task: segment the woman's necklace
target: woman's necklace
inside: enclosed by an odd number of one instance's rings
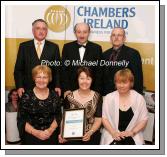
[[[127,110],[127,109],[129,106],[130,105],[122,104],[120,105],[120,109],[124,111]]]
[[[91,90],[85,95],[81,94],[81,93],[78,89],[78,95],[82,98],[84,99],[89,97],[91,92]]]
[[[34,94],[35,92],[36,97],[42,100],[46,99],[48,97],[49,93],[49,89],[47,88],[44,90],[38,90],[35,86],[34,90]]]

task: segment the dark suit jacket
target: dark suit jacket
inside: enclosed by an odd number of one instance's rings
[[[58,45],[46,40],[44,46],[40,59],[38,58],[35,47],[34,42],[34,40],[29,40],[31,41],[24,42],[20,44],[17,56],[17,58],[14,71],[14,76],[16,87],[16,88],[20,88],[22,87],[26,89],[32,89],[34,86],[35,85],[33,80],[32,79],[32,70],[36,65],[40,65],[42,60],[49,61],[51,64],[51,60],[52,62],[52,66],[49,66],[49,64],[47,64],[52,70],[52,75],[53,79],[51,83],[49,85],[50,88],[60,87],[60,67],[56,66],[53,65],[53,62],[57,61],[61,61],[60,60],[59,48]]]
[[[62,75],[62,85],[64,92],[68,90],[73,90],[78,89],[77,72],[77,70],[79,66],[73,66],[72,63],[74,61],[80,60],[79,49],[77,43],[77,41],[73,41],[64,45],[62,53]],[[83,61],[100,61],[102,57],[102,49],[99,45],[92,42],[88,41],[83,59]],[[87,66],[91,68],[94,76],[93,84],[92,85],[92,89],[96,91],[101,92],[102,74],[101,68],[98,66]],[[69,65],[71,66],[65,66],[64,63],[67,60],[69,60],[71,64]]]
[[[140,55],[138,51],[134,49],[127,46],[123,45],[120,52],[119,53],[118,58],[117,56],[117,61],[121,61],[124,60],[129,61],[129,63],[127,67],[128,68],[131,70],[134,75],[134,89],[141,94],[143,93],[143,79],[142,64]],[[117,71],[121,69],[125,68],[125,66],[104,66],[103,74],[103,95],[105,95],[115,90],[114,80],[114,76]],[[109,49],[103,53],[103,58],[105,61],[109,61],[110,56],[112,53],[112,48]]]

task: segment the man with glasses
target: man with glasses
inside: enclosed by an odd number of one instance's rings
[[[103,53],[103,59],[107,62],[111,62],[113,63],[109,65],[111,66],[104,66],[103,85],[103,95],[105,95],[115,90],[114,79],[114,74],[119,70],[125,68],[129,68],[132,72],[134,76],[134,90],[135,90],[141,94],[143,93],[143,78],[142,65],[140,53],[136,50],[125,45],[124,44],[124,43],[126,40],[125,30],[122,28],[118,27],[113,29],[110,37],[110,41],[113,47],[107,50]],[[128,64],[123,64],[126,62]]]

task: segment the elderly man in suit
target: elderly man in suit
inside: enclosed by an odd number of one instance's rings
[[[64,45],[62,53],[62,80],[62,87],[64,92],[64,96],[66,96],[69,92],[78,88],[77,82],[77,70],[79,66],[86,66],[90,68],[92,70],[94,77],[93,83],[91,88],[97,92],[101,92],[101,83],[102,71],[100,65],[99,67],[99,63],[102,57],[102,48],[98,44],[88,41],[88,38],[90,34],[90,28],[88,24],[84,23],[79,23],[75,25],[74,30],[75,35],[77,39],[76,41],[71,42]],[[80,63],[84,63],[83,64],[75,64],[74,66],[74,62]],[[67,60],[71,64],[69,65],[66,64]],[[91,63],[89,65],[85,64],[85,63],[89,63],[87,62]],[[95,63],[94,65],[92,64]]]
[[[134,90],[141,94],[143,93],[143,77],[142,66],[141,57],[138,51],[123,44],[125,43],[126,37],[125,32],[123,28],[117,27],[119,28],[114,28],[112,31],[110,39],[112,46],[113,47],[107,50],[103,53],[103,59],[107,62],[111,61],[109,62],[116,63],[109,66],[105,66],[103,72],[103,95],[105,95],[115,90],[114,80],[114,76],[117,71],[121,69],[125,68],[125,66],[131,70],[134,76]],[[117,63],[125,62],[125,61],[129,64],[116,64]]]
[[[18,93],[20,97],[21,97],[25,90],[32,89],[33,89],[34,85],[35,85],[32,79],[32,69],[37,65],[43,64],[47,64],[52,70],[52,74],[53,78],[51,83],[49,85],[50,88],[55,89],[56,93],[57,91],[59,95],[61,95],[60,82],[60,67],[56,66],[52,66],[54,65],[49,63],[57,61],[61,61],[60,60],[59,48],[58,45],[46,40],[47,32],[48,34],[48,26],[46,22],[42,19],[36,19],[32,24],[32,31],[34,38],[33,40],[27,41],[20,44],[19,48],[16,62],[14,72],[14,77],[17,90],[18,88]]]

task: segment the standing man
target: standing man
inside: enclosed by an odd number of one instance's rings
[[[134,76],[134,90],[135,90],[141,94],[143,93],[143,79],[142,64],[140,55],[138,51],[134,49],[124,45],[124,43],[126,39],[125,32],[123,28],[118,27],[113,29],[111,35],[110,40],[113,47],[109,49],[103,53],[103,59],[106,61],[110,61],[113,63],[112,66],[106,66],[104,67],[103,84],[103,95],[105,95],[115,90],[114,80],[114,76],[117,71],[126,67],[127,68],[129,68],[132,72]],[[125,64],[125,60],[126,62],[128,64]],[[117,63],[121,63],[122,64],[117,64]]]
[[[79,23],[75,25],[74,30],[75,35],[77,39],[76,41],[71,42],[64,45],[62,53],[62,64],[63,62],[62,71],[62,85],[64,93],[64,97],[71,91],[78,89],[77,80],[77,70],[80,65],[79,64],[75,64],[74,66],[74,62],[77,63],[77,61],[83,63],[82,66],[87,66],[92,70],[94,77],[93,84],[91,88],[97,92],[101,92],[102,71],[100,66],[99,65],[102,55],[102,49],[99,45],[92,42],[88,41],[88,38],[90,34],[90,28],[88,24],[84,23]],[[98,63],[95,65],[87,65],[88,61],[90,63]],[[69,66],[65,63],[70,63],[70,65]]]
[[[34,85],[35,85],[32,79],[32,69],[37,65],[39,65],[47,62],[48,63],[57,61],[61,61],[60,60],[59,48],[58,45],[46,40],[46,38],[48,31],[48,26],[46,22],[42,19],[36,19],[32,24],[32,31],[34,38],[35,39],[25,42],[21,43],[19,47],[17,58],[14,71],[14,77],[16,86],[20,98],[25,91],[25,90],[29,89],[33,89]],[[52,74],[53,78],[52,82],[49,85],[50,88],[55,89],[56,93],[57,91],[60,97],[61,94],[60,83],[60,71],[58,66],[50,66],[47,64],[52,70]]]

